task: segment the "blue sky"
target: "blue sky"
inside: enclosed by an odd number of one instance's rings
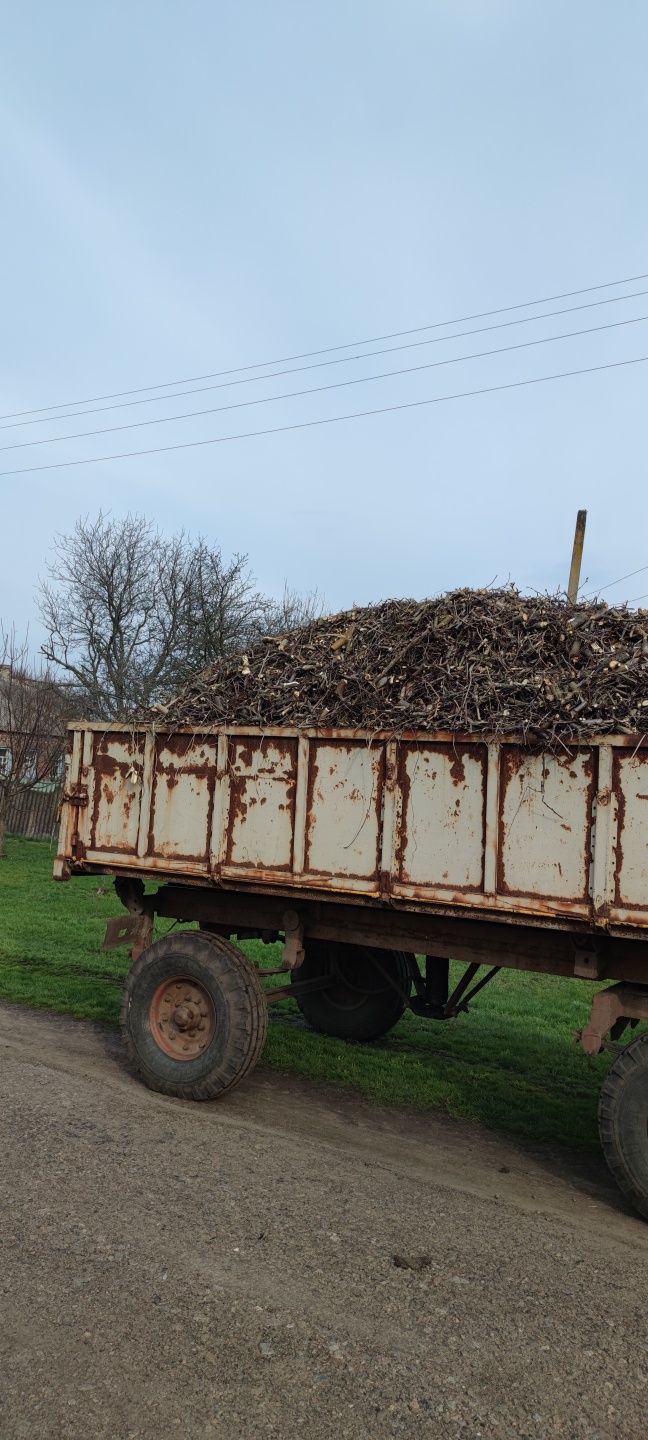
[[[142,386],[391,332],[648,271],[646,157],[648,12],[642,3],[521,3],[517,0],[204,0],[116,0],[109,6],[28,2],[4,13],[0,79],[2,338],[0,357],[2,413]],[[134,459],[1,479],[3,536],[0,617],[34,628],[34,584],[55,531],[70,528],[81,512],[142,510],[166,530],[201,531],[227,551],[244,550],[265,589],[318,587],[330,607],[512,578],[525,588],[565,584],[576,508],[590,511],[584,571],[594,588],[648,564],[648,492],[645,456],[647,366],[638,366],[341,424]],[[648,354],[648,322],[316,396],[2,455],[1,470],[196,439],[398,403]],[[416,351],[245,386],[245,399],[646,314],[646,297]],[[242,395],[226,391],[3,433],[4,444],[227,402]],[[605,593],[620,600],[648,592],[648,570]]]

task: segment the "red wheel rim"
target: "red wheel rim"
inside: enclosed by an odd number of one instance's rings
[[[207,1049],[215,1033],[216,1023],[215,1009],[208,991],[196,980],[176,975],[164,981],[156,990],[149,1005],[149,1021],[151,1033],[156,1043],[163,1052],[176,1061],[186,1062],[197,1059]]]

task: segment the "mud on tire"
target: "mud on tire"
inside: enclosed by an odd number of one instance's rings
[[[205,1100],[216,1098],[235,1087],[255,1065],[264,1046],[267,1029],[267,1005],[258,974],[245,955],[229,940],[203,931],[178,931],[151,944],[133,966],[126,979],[121,1014],[122,1032],[131,1068],[151,1089],[179,1098]]]
[[[601,1090],[599,1105],[599,1129],[601,1144],[606,1161],[621,1190],[643,1217],[648,1219],[648,1035],[641,1035],[622,1050],[609,1070]]]

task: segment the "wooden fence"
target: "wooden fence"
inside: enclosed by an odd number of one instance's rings
[[[58,786],[54,789],[41,790],[37,789],[26,789],[15,795],[9,807],[7,821],[7,832],[11,835],[35,839],[51,839],[56,837],[58,830],[58,814],[63,787]]]

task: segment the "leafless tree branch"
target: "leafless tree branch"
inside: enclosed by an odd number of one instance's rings
[[[0,855],[4,857],[6,820],[11,801],[17,793],[30,788],[51,777],[60,766],[65,744],[65,712],[69,703],[48,665],[33,666],[30,659],[28,638],[21,639],[13,627],[7,630],[0,624]]]
[[[70,534],[56,536],[47,576],[39,586],[39,610],[47,636],[42,649],[46,662],[67,676],[78,705],[91,718],[110,718],[143,710],[180,687],[190,675],[232,651],[245,649],[262,635],[306,623],[322,611],[317,596],[300,597],[286,587],[282,600],[273,601],[259,591],[244,554],[225,559],[220,549],[201,537],[194,541],[184,532],[167,539],[150,520],[133,514],[119,520],[100,512],[96,519],[80,519]]]

